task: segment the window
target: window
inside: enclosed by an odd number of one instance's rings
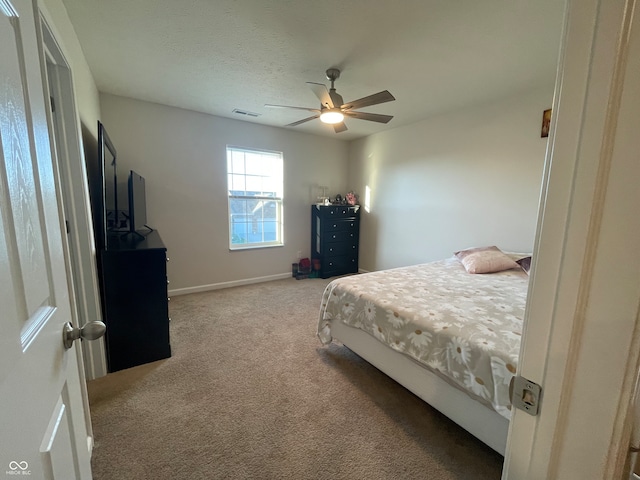
[[[240,249],[283,245],[282,230],[283,169],[283,157],[281,152],[261,151],[235,147],[227,147],[230,249]]]

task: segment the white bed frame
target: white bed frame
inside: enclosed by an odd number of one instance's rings
[[[384,373],[399,383],[503,456],[505,452],[509,421],[493,410],[482,404],[406,356],[390,348],[377,340],[366,332],[349,326],[339,321],[331,321],[331,336]]]

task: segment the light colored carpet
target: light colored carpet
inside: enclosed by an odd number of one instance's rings
[[[500,479],[503,458],[346,348],[336,344],[322,348],[315,334],[322,290],[330,280],[311,279],[299,280],[291,279],[176,297],[170,301],[172,358],[117,372],[89,383],[91,414],[96,442],[92,462],[95,480],[138,479],[430,479]]]

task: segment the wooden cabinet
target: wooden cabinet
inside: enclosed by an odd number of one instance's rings
[[[358,205],[353,206],[347,205],[312,205],[312,243],[311,247],[312,259],[319,259],[321,264],[320,277],[325,278],[338,275],[358,272],[358,257],[360,210]]]
[[[166,249],[157,231],[152,231],[142,240],[133,235],[119,235],[108,238],[107,249],[101,252],[101,272],[104,314],[104,321],[107,326],[106,343],[109,372],[112,372],[169,357],[171,356],[167,287],[167,260]]]

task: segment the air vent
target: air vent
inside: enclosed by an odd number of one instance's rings
[[[244,110],[236,109],[235,110],[234,108],[233,113],[241,115],[243,115],[251,117],[259,117],[261,114]]]

